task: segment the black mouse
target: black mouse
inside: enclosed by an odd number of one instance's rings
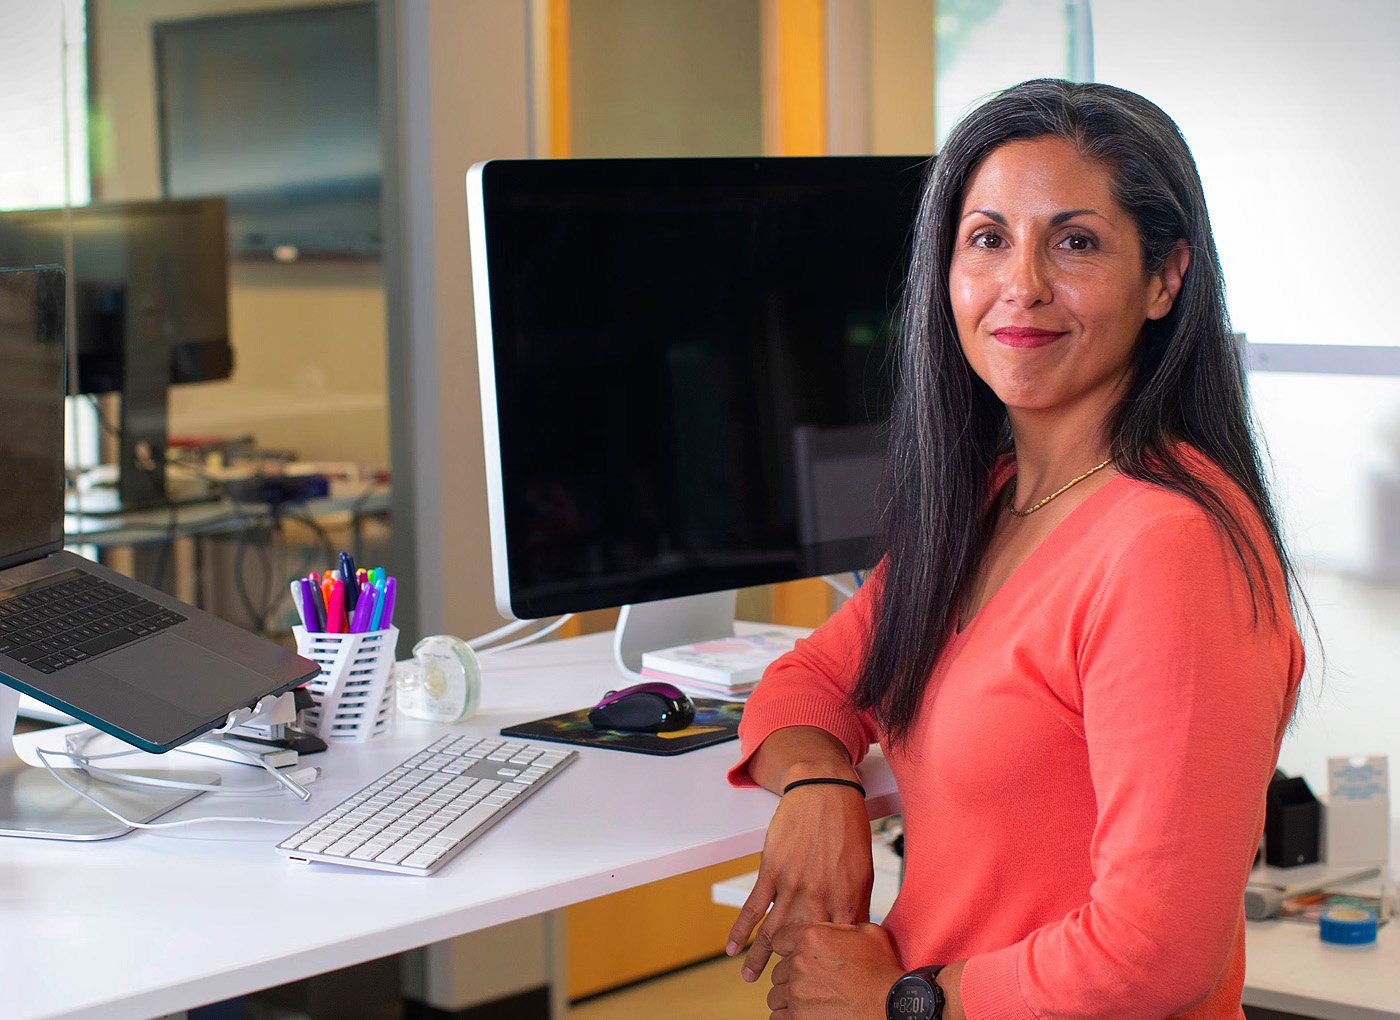
[[[694,719],[695,709],[693,702],[680,690],[667,683],[647,682],[620,690],[607,692],[597,705],[589,712],[588,721],[596,729],[642,732],[659,732],[679,730],[688,727]]]

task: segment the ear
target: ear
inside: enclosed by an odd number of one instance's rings
[[[1170,312],[1181,289],[1184,277],[1190,262],[1190,249],[1185,239],[1178,239],[1159,270],[1150,279],[1147,319],[1157,320],[1163,318]]]

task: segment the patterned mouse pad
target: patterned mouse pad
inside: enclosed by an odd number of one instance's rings
[[[500,731],[502,736],[593,746],[653,755],[674,755],[737,738],[743,703],[695,698],[696,717],[687,729],[658,733],[630,732],[595,729],[588,720],[589,707],[504,728]]]

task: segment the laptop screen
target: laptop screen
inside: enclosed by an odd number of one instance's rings
[[[61,268],[0,270],[0,568],[61,548],[63,536],[64,369],[65,365],[64,284]]]

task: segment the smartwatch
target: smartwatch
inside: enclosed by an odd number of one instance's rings
[[[935,978],[942,969],[940,965],[913,969],[894,983],[887,997],[886,1010],[887,1020],[941,1020],[946,1000],[943,991],[936,983]]]

